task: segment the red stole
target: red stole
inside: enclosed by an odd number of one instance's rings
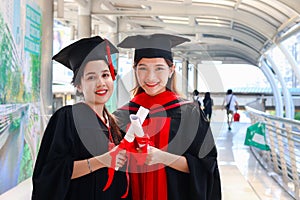
[[[166,172],[163,164],[135,166],[133,162],[132,167],[136,169],[131,169],[132,172],[130,177],[132,190],[132,194],[133,200],[168,200],[167,181]],[[150,137],[151,142],[154,147],[167,151],[169,136],[171,118],[167,117],[155,117],[146,119],[143,125],[144,132]],[[178,97],[174,92],[167,91],[155,96],[150,96],[145,93],[141,93],[131,100],[136,103],[151,110],[149,114],[161,111],[166,110],[166,108],[162,107],[165,104],[174,100],[178,99]]]
[[[161,107],[167,103],[178,99],[180,97],[173,92],[169,91],[165,91],[155,96],[150,96],[144,92],[139,94],[134,97],[131,101],[148,109],[153,110],[159,107]]]

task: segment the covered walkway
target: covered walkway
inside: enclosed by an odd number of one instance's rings
[[[73,40],[98,35],[104,37],[117,44],[127,36],[139,34],[165,33],[183,36],[192,41],[173,49],[180,80],[178,87],[188,98],[194,89],[204,92],[208,91],[219,95],[215,103],[215,108],[211,123],[219,154],[219,162],[222,182],[223,200],[244,199],[264,199],[295,199],[300,200],[300,121],[293,120],[300,105],[300,91],[295,89],[300,88],[300,0],[131,0],[49,0],[45,1],[33,0],[7,0],[0,3],[0,157],[0,200],[29,200],[32,186],[30,177],[44,129],[49,118],[57,108],[74,102],[74,89],[67,90],[67,84],[71,75],[66,71],[61,71],[51,59],[54,53]],[[240,122],[235,124],[229,133],[225,121],[224,110],[220,110],[224,92],[228,89],[224,87],[221,77],[225,76],[216,70],[218,64],[234,64],[238,66],[245,64],[260,69],[267,81],[270,95],[259,97],[259,101],[264,101],[264,107],[272,108],[273,117],[268,117],[266,113],[257,114],[249,110],[242,114]],[[269,166],[266,171],[254,156],[249,147],[244,145],[245,136],[247,127],[256,122],[264,122],[268,130],[268,144],[272,145],[272,153],[267,153]],[[132,66],[132,51],[120,49],[118,69],[117,95],[113,96],[108,106],[112,111],[129,100],[129,92],[132,88],[133,73],[126,70]],[[285,188],[292,188],[294,198],[289,195],[277,182],[280,177]],[[243,107],[253,100],[248,96],[239,100]],[[64,91],[55,91],[56,86],[61,86]],[[248,74],[247,70],[240,70],[240,73]]]
[[[249,147],[244,145],[245,136],[247,128],[251,123],[245,122],[235,122],[231,131],[228,131],[226,124],[220,122],[212,123],[212,130],[221,129],[220,134],[216,138],[216,143],[218,148],[220,172],[221,173],[223,198],[225,200],[237,200],[241,199],[246,200],[288,200],[293,199],[288,193],[284,191],[270,175],[259,163],[250,151]]]

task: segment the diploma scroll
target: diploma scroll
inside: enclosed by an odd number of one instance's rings
[[[144,136],[144,132],[142,128],[140,120],[138,116],[132,114],[131,116],[130,114],[131,125],[133,128],[135,135],[139,137],[143,137]]]
[[[149,112],[149,110],[141,106],[140,107],[136,114],[131,114],[130,117],[131,122],[135,121],[136,124],[136,121],[139,121],[140,124],[143,124],[144,121]],[[133,141],[135,136],[134,135],[135,131],[132,122],[124,138],[126,140],[129,142],[131,142]],[[136,135],[139,137],[142,137],[138,135]]]
[[[140,107],[136,114],[131,114],[130,116],[131,124],[126,133],[124,137],[125,140],[130,143],[131,141],[132,143],[135,137],[134,133],[135,134],[139,137],[142,137],[144,134],[141,136],[137,135],[135,128],[136,129],[138,130],[136,131],[140,131],[139,128],[136,128],[138,122],[140,124],[140,128],[142,123],[143,123],[147,116],[149,112],[149,110],[141,106]],[[115,166],[115,170],[117,170],[120,168],[116,167]],[[133,126],[132,122],[134,121],[135,125]],[[142,131],[143,133],[143,130]]]
[[[136,114],[134,115],[130,115],[130,121],[132,116],[133,120],[138,122],[138,125],[134,125],[137,126],[141,126],[136,128],[131,124],[128,130],[123,139],[120,143],[118,147],[115,151],[110,153],[112,157],[112,161],[111,166],[113,167],[108,169],[108,180],[103,190],[104,191],[106,191],[110,186],[113,180],[115,170],[119,170],[116,166],[115,168],[116,164],[117,154],[123,149],[124,149],[129,152],[132,152],[133,146],[133,142],[135,138],[135,135],[139,135],[143,134],[143,129],[142,131],[141,124],[143,123],[147,116],[149,112],[149,110],[141,106],[140,107]],[[129,177],[127,169],[126,169],[127,183],[127,188],[125,194],[120,198],[124,198],[128,195],[129,187]],[[128,160],[127,162],[127,167],[128,169]],[[140,131],[138,132],[135,131]]]

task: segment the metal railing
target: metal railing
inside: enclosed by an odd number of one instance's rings
[[[248,106],[245,106],[246,110],[249,115],[252,124],[259,122],[264,123],[266,127],[266,141],[270,148],[270,151],[263,151],[255,148],[251,148],[252,151],[262,164],[268,171],[272,176],[288,193],[296,199],[300,200],[300,132],[300,121],[277,117],[257,110]]]

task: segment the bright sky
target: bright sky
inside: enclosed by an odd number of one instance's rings
[[[259,68],[251,65],[239,64],[218,64],[214,65],[200,65],[200,75],[198,84],[198,88],[203,88],[203,91],[214,91],[218,92],[221,91],[225,91],[229,88],[250,87],[270,87],[268,82],[266,78],[262,72]]]

